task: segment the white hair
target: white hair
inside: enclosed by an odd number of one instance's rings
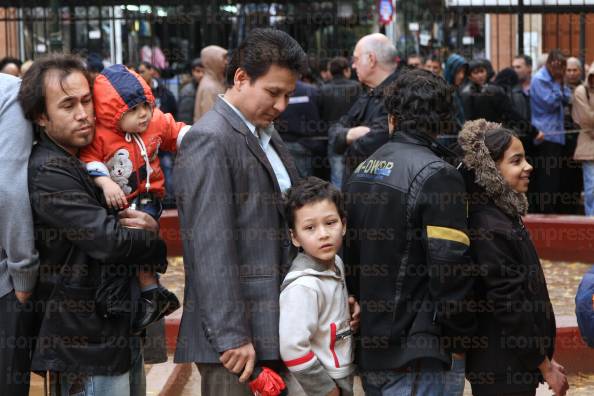
[[[375,55],[378,63],[385,66],[394,66],[396,62],[396,57],[397,53],[394,44],[385,35],[378,33],[363,37],[362,46],[365,52],[373,52]]]
[[[577,67],[578,69],[582,69],[582,65],[580,60],[578,58],[574,57],[571,57],[567,59],[567,64],[573,63],[578,66]]]

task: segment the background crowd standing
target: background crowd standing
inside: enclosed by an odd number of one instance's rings
[[[495,71],[489,59],[465,59],[462,55],[452,54],[445,59],[432,55],[425,58],[417,53],[401,59],[390,43],[370,43],[378,58],[378,70],[368,71],[357,67],[358,57],[354,51],[352,58],[309,59],[308,68],[298,81],[287,108],[276,121],[276,127],[291,152],[301,177],[315,175],[330,181],[339,188],[355,166],[380,146],[383,140],[374,141],[376,128],[384,132],[386,116],[382,101],[382,89],[394,79],[397,71],[407,68],[425,69],[445,78],[455,89],[456,113],[455,128],[447,135],[439,137],[440,142],[448,146],[455,143],[457,134],[464,122],[482,118],[511,128],[520,136],[536,173],[529,194],[529,212],[594,215],[594,154],[590,154],[593,143],[590,130],[594,124],[589,92],[593,88],[588,67],[575,57],[568,57],[557,50],[539,57],[543,64],[536,65],[529,55],[517,55],[509,67]],[[180,89],[175,95],[168,89],[159,69],[147,60],[133,66],[152,88],[156,99],[156,106],[166,113],[170,113],[179,121],[189,124],[196,122],[213,106],[216,98],[225,91],[224,74],[228,53],[226,49],[212,45],[202,49],[200,56],[190,63],[188,73],[182,76]],[[171,172],[174,156],[163,152],[160,156],[167,184],[166,208],[176,207]],[[33,62],[8,57],[0,60],[0,72],[18,76],[23,76]],[[87,68],[93,78],[104,69],[106,63],[96,53],[86,59]],[[344,132],[347,127],[352,130],[347,136]]]
[[[47,374],[51,394],[144,395],[142,339],[129,333],[134,307],[114,319],[83,307],[97,299],[105,265],[130,280],[131,302],[144,292],[131,277],[142,264],[163,273],[166,267],[165,243],[156,235],[158,217],[140,210],[111,210],[77,155],[92,142],[98,98],[93,92],[93,79],[107,77],[128,110],[109,114],[120,133],[119,117],[145,103],[149,119],[141,119],[138,136],[126,133],[127,142],[137,142],[145,173],[138,171],[135,183],[149,191],[149,175],[163,172],[165,184],[164,208],[177,205],[184,238],[185,296],[175,361],[196,363],[202,377],[202,395],[250,395],[245,384],[255,367],[267,366],[280,374],[292,394],[348,395],[352,390],[353,361],[351,341],[358,330],[356,361],[367,395],[395,395],[407,390],[429,395],[462,395],[465,374],[475,395],[532,395],[542,380],[559,396],[568,390],[564,369],[553,360],[555,322],[542,269],[520,217],[528,212],[594,214],[594,67],[589,69],[555,49],[538,69],[525,54],[515,57],[511,66],[495,72],[489,60],[412,55],[399,60],[393,43],[381,33],[364,36],[357,43],[351,56],[310,61],[296,41],[282,31],[255,29],[233,52],[214,45],[205,47],[189,67],[190,78],[175,96],[166,86],[159,68],[145,60],[121,75],[96,57],[55,56],[31,63],[8,58],[0,60],[0,72],[24,78],[0,77],[0,120],[2,132],[0,181],[14,206],[2,213],[0,296],[2,341],[20,338],[26,342],[5,344],[0,362],[0,394],[26,395],[30,369]],[[193,128],[178,126],[171,153],[160,152],[161,137],[142,142],[147,125],[168,114]],[[470,299],[491,308],[477,315],[465,303]],[[283,323],[288,308],[300,316]],[[467,207],[461,197],[469,193],[477,194]],[[462,159],[463,170],[456,170],[455,158]],[[529,344],[513,344],[519,336]]]

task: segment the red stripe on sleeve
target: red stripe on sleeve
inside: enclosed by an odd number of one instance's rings
[[[314,358],[314,354],[311,350],[310,352],[303,356],[299,358],[287,361],[284,361],[285,365],[288,367],[296,366],[307,362]]]

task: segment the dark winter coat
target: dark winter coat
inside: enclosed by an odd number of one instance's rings
[[[537,253],[521,218],[526,213],[527,201],[525,195],[514,191],[504,182],[488,152],[483,139],[483,132],[499,125],[480,120],[466,123],[458,138],[464,157],[465,172],[469,197],[469,230],[471,241],[471,254],[479,275],[475,281],[473,305],[477,313],[478,329],[471,349],[467,351],[466,360],[467,379],[471,382],[473,395],[496,395],[534,390],[542,379],[537,366],[547,357],[552,358],[554,350],[556,327],[554,314],[548,293],[546,282]]]

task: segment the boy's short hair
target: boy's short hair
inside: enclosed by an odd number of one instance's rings
[[[341,219],[346,218],[344,207],[342,194],[338,188],[328,182],[316,177],[308,177],[301,180],[291,187],[287,192],[285,208],[285,212],[289,228],[293,229],[295,224],[295,211],[306,205],[319,202],[326,199],[334,203]]]

